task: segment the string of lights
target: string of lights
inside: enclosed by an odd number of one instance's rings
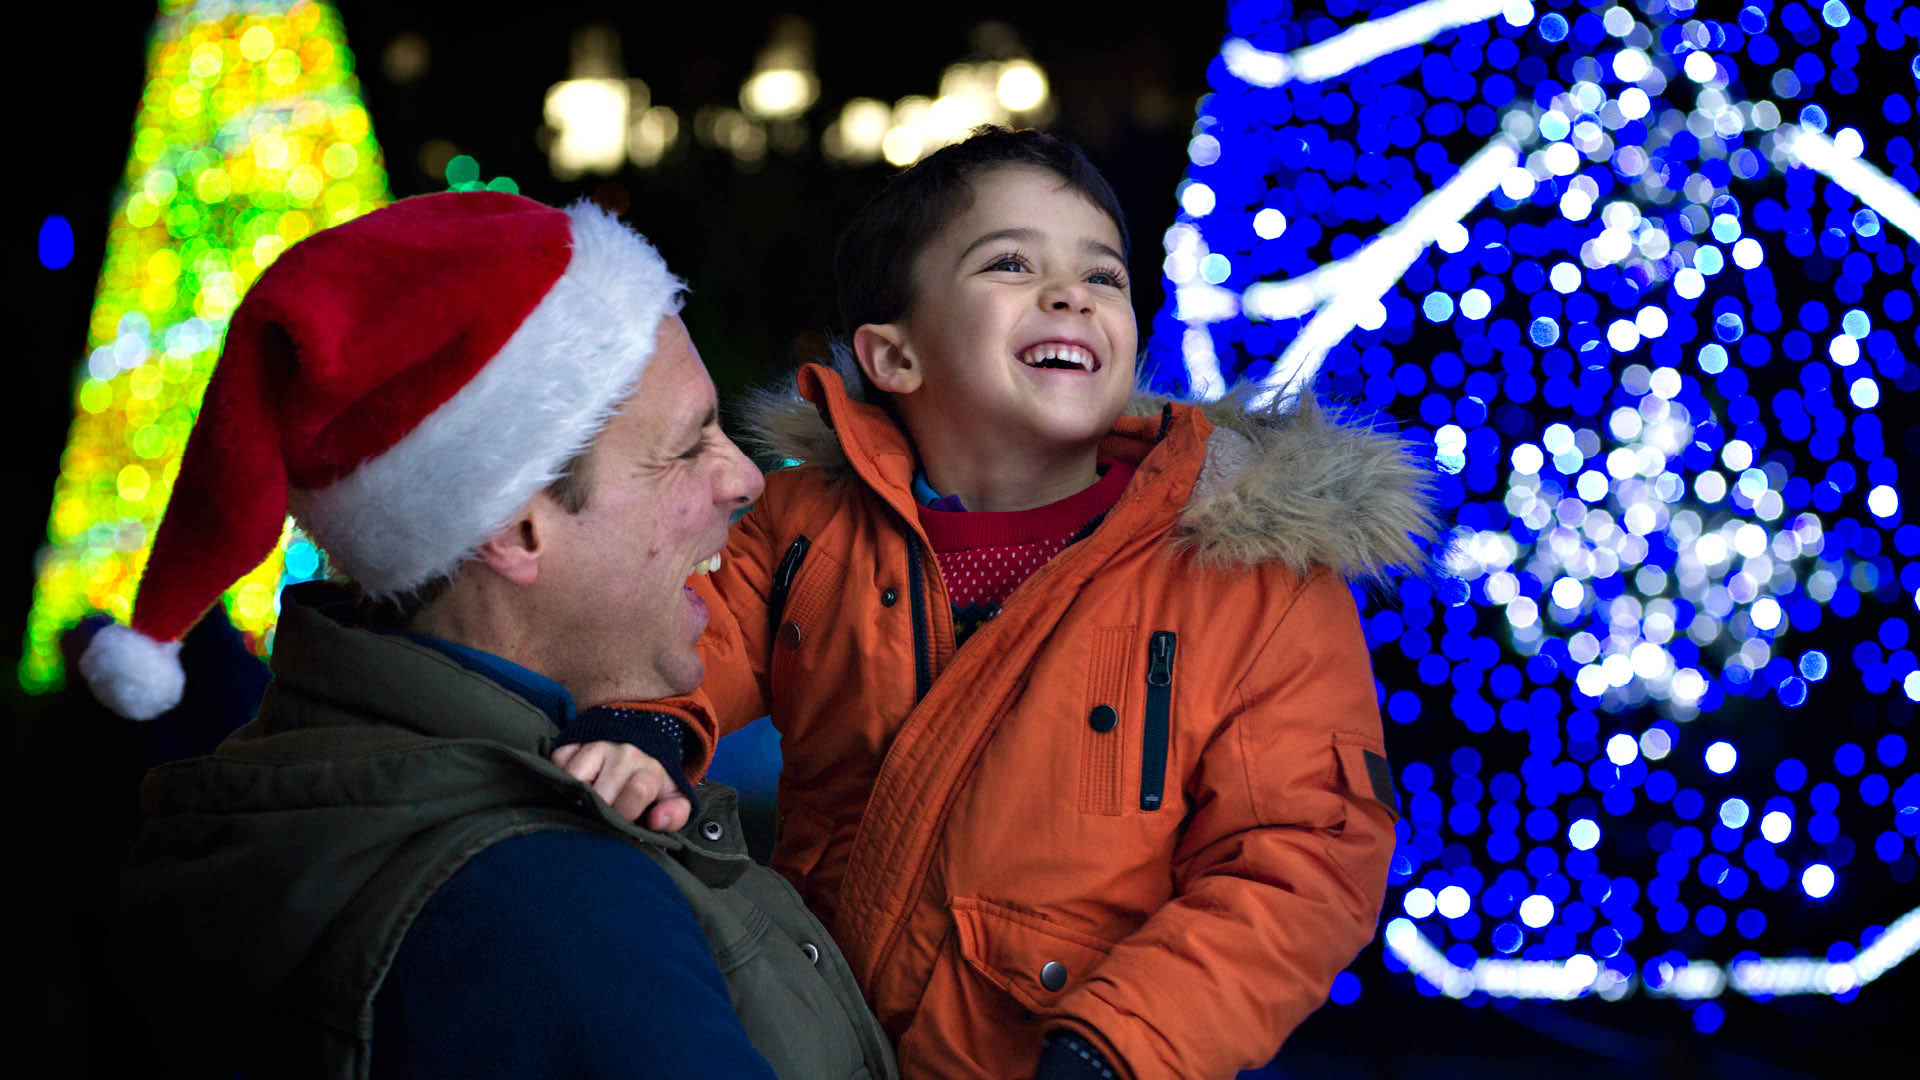
[[[1404,798],[1384,959],[1423,992],[1463,999],[1659,996],[1687,1002],[1702,1032],[1723,1022],[1715,996],[1821,993],[1845,1000],[1915,952],[1920,913],[1894,895],[1915,878],[1920,796],[1904,733],[1920,691],[1910,630],[1920,595],[1920,527],[1904,522],[1899,470],[1920,446],[1883,416],[1888,395],[1920,389],[1913,293],[1920,284],[1920,184],[1909,127],[1920,68],[1920,6],[1885,0],[1699,6],[1691,0],[1541,0],[1537,3],[1245,0],[1228,4],[1228,33],[1194,127],[1163,268],[1170,302],[1155,318],[1148,363],[1159,385],[1208,397],[1249,379],[1285,398],[1301,389],[1385,415],[1430,444],[1452,531],[1437,574],[1403,581],[1387,599],[1359,593]],[[1362,984],[1352,971],[1335,984],[1335,1001],[1353,1001]]]
[[[116,198],[88,334],[88,354],[75,393],[74,418],[53,497],[19,672],[22,688],[39,693],[63,684],[60,636],[93,610],[128,619],[134,590],[230,316],[248,286],[291,242],[388,202],[386,178],[338,19],[329,5],[311,0],[234,4],[209,0],[163,0],[149,50],[147,72],[124,183]],[[320,573],[322,554],[290,526],[275,554],[231,588],[224,601],[233,624],[263,650],[277,611],[280,585]]]

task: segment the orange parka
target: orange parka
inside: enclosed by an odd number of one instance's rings
[[[674,703],[702,730],[727,732],[769,713],[783,738],[775,863],[835,934],[909,1077],[1027,1077],[1050,1027],[1077,1029],[1132,1077],[1224,1077],[1267,1061],[1374,933],[1394,839],[1391,785],[1368,654],[1345,572],[1364,575],[1415,558],[1410,535],[1428,530],[1422,471],[1397,438],[1331,422],[1313,408],[1263,420],[1233,408],[1136,399],[1100,452],[1136,464],[1135,477],[1098,527],[1035,573],[957,650],[948,599],[910,491],[916,464],[908,440],[883,409],[850,399],[836,374],[813,365],[798,373],[797,394],[762,398],[753,410],[754,436],[780,457],[805,463],[770,475],[763,498],[735,526],[719,571],[695,580],[713,614],[701,646],[708,674],[700,692]]]

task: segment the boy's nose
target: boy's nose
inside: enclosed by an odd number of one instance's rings
[[[1091,292],[1080,282],[1068,282],[1049,287],[1043,298],[1043,306],[1052,311],[1078,311],[1085,312],[1091,310]]]

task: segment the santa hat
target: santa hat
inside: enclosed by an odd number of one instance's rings
[[[589,203],[561,211],[515,195],[472,191],[409,198],[314,235],[289,248],[259,277],[233,316],[137,592],[131,627],[108,626],[93,637],[78,665],[97,698],[120,715],[146,720],[173,706],[185,687],[178,642],[221,593],[273,551],[289,511],[335,565],[374,598],[401,595],[450,573],[590,443],[637,385],[663,318],[676,313],[684,287],[645,239]]]

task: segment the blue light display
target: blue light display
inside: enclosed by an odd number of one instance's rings
[[[1702,1034],[1721,1026],[1718,993],[1851,995],[1920,946],[1920,909],[1908,911],[1920,840],[1920,782],[1905,753],[1920,679],[1911,633],[1920,599],[1920,526],[1905,521],[1902,477],[1920,446],[1897,404],[1920,386],[1920,213],[1912,120],[1920,95],[1920,4],[1880,0],[1699,5],[1690,0],[1243,1],[1228,4],[1228,39],[1210,69],[1163,263],[1170,302],[1155,320],[1147,364],[1162,388],[1210,396],[1235,380],[1260,380],[1280,400],[1303,389],[1387,415],[1432,447],[1451,530],[1440,574],[1402,581],[1388,602],[1360,594],[1405,806],[1388,905],[1387,962],[1423,992],[1464,998],[1662,995],[1688,1001]]]

